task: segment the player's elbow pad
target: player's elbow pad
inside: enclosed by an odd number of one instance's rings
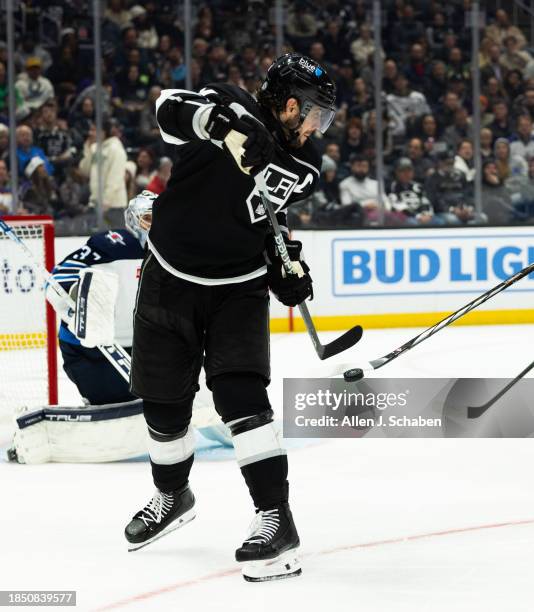
[[[157,111],[156,117],[159,125],[163,132],[180,140],[185,142],[193,140],[207,139],[199,129],[199,116],[204,110],[208,112],[213,105],[199,105],[187,104],[182,100],[170,98],[163,102]]]

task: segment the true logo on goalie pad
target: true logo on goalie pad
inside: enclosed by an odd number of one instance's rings
[[[300,179],[298,175],[276,165],[271,162],[263,172],[263,173],[269,192],[270,199],[276,212],[280,211],[288,201],[295,188],[298,184]],[[246,200],[251,222],[256,223],[266,218],[266,212],[264,207],[257,187],[255,187]]]
[[[114,244],[120,244],[124,246],[125,246],[124,237],[119,233],[111,230],[107,232],[106,237],[108,240]]]

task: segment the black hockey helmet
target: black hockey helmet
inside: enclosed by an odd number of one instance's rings
[[[307,117],[313,117],[319,130],[324,134],[332,122],[335,115],[335,102],[336,88],[334,83],[323,68],[312,59],[297,53],[288,53],[278,58],[269,68],[265,79],[258,93],[258,102],[264,106],[272,107],[279,112],[283,110],[288,99],[294,97],[299,101],[301,118],[302,125]]]

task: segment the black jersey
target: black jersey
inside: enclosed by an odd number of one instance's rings
[[[269,191],[270,198],[281,224],[285,225],[285,210],[290,204],[307,197],[315,188],[320,175],[320,157],[309,140],[300,148],[293,148],[276,136],[276,122],[267,117],[252,96],[237,87],[225,84],[214,84],[203,89],[198,93],[182,90],[164,90],[157,103],[157,117],[163,139],[167,142],[177,145],[177,156],[167,188],[154,203],[152,224],[149,235],[149,247],[163,267],[176,276],[202,284],[220,284],[240,282],[263,275],[265,271],[264,248],[265,237],[269,227],[265,211],[253,178],[243,173],[220,142],[206,140],[199,127],[197,111],[206,105],[226,104],[240,116],[250,114],[264,123],[273,134],[277,142],[275,157],[263,172]]]

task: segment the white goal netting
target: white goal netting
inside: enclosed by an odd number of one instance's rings
[[[5,421],[11,417],[14,409],[23,406],[33,407],[57,402],[57,378],[55,358],[56,341],[55,332],[55,318],[48,308],[45,300],[42,275],[38,268],[21,248],[0,230],[0,420]],[[39,262],[49,267],[53,264],[53,226],[50,219],[37,217],[3,217],[6,221],[24,241]]]

